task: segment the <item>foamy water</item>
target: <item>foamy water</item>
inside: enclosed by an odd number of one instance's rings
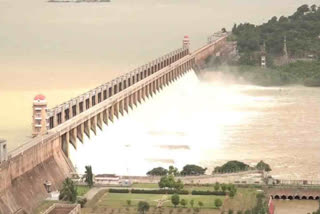
[[[320,125],[320,118],[315,115],[320,115],[320,100],[318,88],[307,88],[298,86],[281,88],[275,87],[266,88],[249,85],[240,85],[232,83],[224,84],[223,80],[206,82],[200,82],[194,72],[190,71],[181,78],[135,108],[109,125],[104,127],[103,132],[98,129],[96,137],[92,132],[90,140],[86,138],[83,144],[79,142],[77,152],[71,147],[71,158],[79,172],[83,172],[86,165],[92,165],[94,173],[108,173],[138,175],[143,175],[153,167],[174,165],[180,169],[186,164],[199,164],[208,168],[207,174],[212,172],[213,168],[230,160],[239,160],[253,165],[262,159],[271,165],[273,177],[287,179],[319,179],[320,161],[318,154],[320,147],[318,140],[320,136],[318,129]],[[214,77],[217,73],[211,73]]]
[[[245,102],[247,104],[253,101],[251,97],[240,94],[232,88],[228,88],[217,86],[214,91],[209,83],[201,83],[194,72],[190,71],[180,79],[151,98],[136,107],[127,114],[109,125],[103,127],[103,133],[99,129],[96,136],[91,132],[92,139],[84,139],[84,144],[78,143],[78,148],[75,152],[73,146],[70,153],[72,161],[75,165],[79,172],[83,172],[85,165],[92,165],[95,173],[109,173],[139,175],[144,175],[149,169],[160,166],[167,167],[171,164],[181,168],[186,164],[194,163],[199,164],[204,160],[204,156],[208,150],[215,151],[227,146],[223,144],[222,126],[227,125],[238,124],[249,117],[256,114],[255,112],[233,112],[231,107]]]

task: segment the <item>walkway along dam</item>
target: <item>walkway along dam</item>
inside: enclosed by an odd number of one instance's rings
[[[98,128],[102,130],[102,123],[108,124],[112,122],[134,105],[136,106],[147,97],[152,97],[164,87],[175,81],[190,69],[200,70],[208,57],[212,55],[221,56],[231,56],[235,51],[235,44],[227,41],[228,33],[218,33],[209,39],[206,45],[191,53],[189,47],[189,38],[185,36],[183,42],[183,47],[159,58],[75,98],[51,109],[47,109],[45,104],[42,109],[41,104],[46,102],[44,96],[38,95],[34,101],[34,120],[33,139],[7,154],[0,149],[0,214],[15,213],[20,210],[30,214],[38,202],[49,196],[45,185],[50,184],[52,190],[58,190],[63,181],[70,173],[74,172],[74,168],[69,158],[69,146],[77,147],[77,142],[83,142],[84,135],[90,136],[90,129],[94,134]],[[0,146],[6,146],[4,141],[0,141]]]

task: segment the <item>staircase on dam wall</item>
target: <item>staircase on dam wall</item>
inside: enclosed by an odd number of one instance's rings
[[[0,214],[7,214],[22,210],[30,214],[40,201],[49,196],[43,184],[47,181],[52,182],[52,190],[58,190],[65,178],[75,169],[69,159],[69,146],[77,147],[77,138],[82,142],[85,134],[90,138],[90,130],[95,134],[98,127],[102,130],[102,123],[108,124],[112,122],[131,107],[140,104],[146,97],[150,97],[161,91],[162,88],[170,84],[186,73],[191,69],[200,66],[208,56],[219,53],[224,47],[226,43],[227,34],[192,53],[189,50],[189,43],[184,40],[183,47],[145,65],[131,72],[94,89],[89,92],[79,96],[48,111],[49,125],[49,130],[45,134],[37,136],[32,140],[13,151],[8,154],[8,159],[0,164]]]

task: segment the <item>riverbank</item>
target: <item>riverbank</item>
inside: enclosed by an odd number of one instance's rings
[[[261,68],[260,66],[240,65],[224,65],[216,67],[208,66],[207,71],[217,71],[222,72],[238,83],[250,84],[267,87],[274,86],[302,85],[309,87],[320,87],[320,61],[296,61],[298,62],[291,63],[287,65],[268,68]]]

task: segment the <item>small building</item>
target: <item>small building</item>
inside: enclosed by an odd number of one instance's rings
[[[7,160],[8,156],[7,155],[8,151],[7,153],[7,145],[6,140],[2,139],[0,139],[0,163],[1,163]]]
[[[98,184],[105,185],[110,184],[112,185],[121,183],[120,182],[120,177],[115,175],[116,174],[97,174],[99,175],[95,175],[95,183]]]

